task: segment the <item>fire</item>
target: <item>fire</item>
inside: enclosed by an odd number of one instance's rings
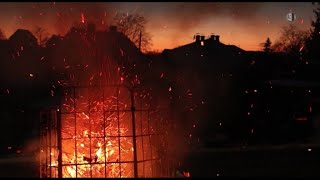
[[[101,154],[102,150],[100,147],[99,149],[96,153],[96,155],[98,158]]]
[[[128,109],[130,102],[130,95],[128,100],[122,99],[122,103],[115,95],[109,95],[103,99],[101,94],[97,91],[93,90],[92,92],[89,91],[83,94],[79,93],[76,99],[66,96],[63,101],[61,112],[63,114],[61,118],[62,124],[62,177],[69,177],[134,177],[134,152],[132,129],[131,121],[132,116],[131,111],[121,111],[117,112],[116,109]],[[151,162],[144,165],[146,169],[142,176],[150,177],[152,165]],[[142,147],[138,145],[136,152],[138,156],[138,162],[143,156]],[[158,156],[154,153],[145,159],[154,159]],[[138,131],[147,133],[147,126]],[[150,128],[151,133],[155,133],[154,128]],[[137,144],[141,143],[140,138],[137,142]],[[150,143],[147,148],[152,148]],[[121,94],[126,93],[122,89]],[[156,148],[152,147],[154,152]],[[145,151],[151,151],[147,149]],[[72,95],[73,93],[68,94]]]

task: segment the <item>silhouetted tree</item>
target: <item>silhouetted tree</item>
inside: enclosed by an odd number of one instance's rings
[[[6,37],[2,29],[0,29],[0,40],[2,40],[6,39]]]
[[[266,41],[263,43],[262,42],[263,50],[264,52],[269,53],[271,52],[271,45],[272,43],[269,37],[268,37]]]
[[[319,59],[320,57],[320,46],[319,48],[320,40],[320,7],[319,3],[315,3],[316,7],[317,6],[315,10],[314,9],[315,19],[316,20],[312,21],[311,27],[312,25],[310,36],[307,42],[308,55],[311,60]]]
[[[63,37],[58,35],[52,35],[46,42],[46,47],[50,47],[57,46],[63,39]]]
[[[145,52],[146,51],[148,50],[151,44],[151,38],[150,34],[146,31],[145,26],[147,22],[145,18],[141,15],[136,13],[134,14],[122,13],[118,13],[114,18],[114,22],[117,27],[118,30],[124,34],[138,47],[139,47],[140,43],[140,33],[141,35],[141,50]]]
[[[40,46],[44,46],[46,42],[49,38],[48,37],[49,33],[45,30],[47,29],[41,28],[43,27],[36,26],[33,32],[36,37],[38,41],[38,43]]]
[[[302,48],[305,44],[306,41],[308,37],[308,32],[306,31],[299,30],[296,25],[291,24],[288,26],[286,26],[282,28],[281,36],[279,38],[274,44],[272,47],[272,51],[273,50],[276,52],[285,52],[287,53],[299,55],[300,51],[304,48]]]

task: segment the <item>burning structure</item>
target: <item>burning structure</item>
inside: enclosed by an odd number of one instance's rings
[[[46,177],[154,177],[169,176],[164,172],[160,165],[168,166],[165,162],[166,142],[162,127],[168,127],[168,117],[161,111],[161,119],[159,116],[160,110],[151,110],[143,103],[141,99],[135,99],[133,94],[126,87],[112,86],[107,87],[81,87],[67,88],[62,99],[61,105],[58,109],[54,109],[42,114],[42,134],[41,145],[43,145],[41,151],[41,176]]]
[[[94,35],[101,41],[84,41],[88,43],[94,43],[89,46],[95,48],[83,52],[82,59],[84,63],[90,58],[91,66],[83,64],[86,69],[86,73],[74,70],[65,72],[64,77],[68,77],[61,84],[61,91],[57,93],[58,101],[54,107],[43,111],[40,118],[40,176],[45,177],[164,177],[171,176],[171,162],[169,162],[169,140],[171,124],[171,118],[167,107],[160,107],[152,103],[150,93],[140,84],[139,77],[131,67],[135,67],[136,62],[129,50],[137,52],[123,37],[115,28],[111,27],[109,32],[98,32]],[[81,31],[73,30],[73,34],[69,36],[70,39],[78,37],[90,39],[91,33],[81,34]],[[115,43],[112,47],[103,41],[107,39]]]

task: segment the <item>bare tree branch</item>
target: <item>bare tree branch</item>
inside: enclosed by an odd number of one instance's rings
[[[40,46],[44,46],[46,42],[49,38],[48,35],[49,37],[49,33],[45,30],[47,29],[41,28],[43,27],[36,26],[34,30],[34,32],[33,32],[36,37],[38,41],[38,43]]]
[[[0,40],[2,40],[6,39],[5,33],[4,33],[2,29],[0,29]]]
[[[148,51],[151,45],[151,37],[149,33],[145,31],[145,26],[147,22],[145,18],[139,14],[135,13],[136,14],[122,13],[117,13],[115,17],[114,18],[114,22],[117,27],[119,31],[126,35],[137,47],[139,47],[140,35],[140,31],[142,36],[141,39],[141,50],[144,52]]]
[[[304,46],[309,34],[307,31],[303,31],[298,29],[296,25],[291,24],[288,26],[286,26],[282,28],[281,35],[277,41],[276,41],[272,47],[272,49],[276,52],[283,52],[297,54],[301,51],[301,47]]]

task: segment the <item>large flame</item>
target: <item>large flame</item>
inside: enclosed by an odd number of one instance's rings
[[[124,102],[130,102],[130,97],[125,95],[125,92],[118,89],[107,93],[103,88],[95,91],[85,91],[74,93],[68,92],[62,104],[61,114],[62,158],[62,177],[134,177],[134,151],[133,140],[132,115],[131,106]],[[150,142],[156,140],[151,138],[157,138],[155,128],[157,121],[149,122],[149,117],[153,114],[149,112],[144,114],[136,112],[135,116],[136,120],[136,150],[137,156],[139,177],[150,177],[155,176],[155,168],[158,161],[160,150],[155,146],[160,144]],[[53,147],[52,152],[51,167],[58,167],[58,153]],[[117,97],[113,95],[106,96],[108,94],[118,93]],[[159,113],[154,113],[157,117]],[[119,94],[122,95],[120,99]]]

